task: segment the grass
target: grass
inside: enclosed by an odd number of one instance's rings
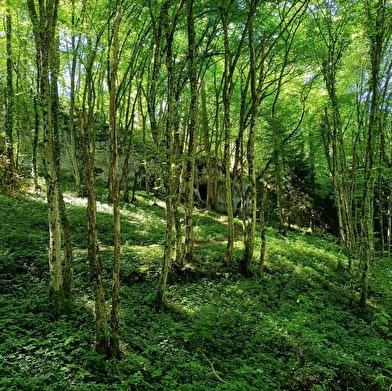
[[[234,263],[228,267],[221,264],[227,229],[224,216],[200,210],[195,211],[196,255],[194,264],[188,266],[195,272],[182,275],[171,274],[167,292],[168,307],[157,312],[153,303],[163,251],[165,226],[165,212],[161,203],[153,207],[154,199],[141,192],[137,193],[137,205],[122,205],[121,343],[125,359],[121,361],[106,361],[94,352],[94,329],[93,306],[86,253],[86,216],[84,200],[74,198],[70,192],[65,192],[75,252],[75,295],[73,312],[54,320],[47,307],[47,210],[42,198],[26,194],[24,198],[16,199],[0,196],[1,233],[0,238],[0,390],[280,390],[284,391],[307,390],[389,390],[392,383],[392,369],[390,261],[381,258],[375,263],[372,288],[378,292],[371,297],[365,312],[355,305],[357,292],[353,289],[348,273],[335,271],[339,260],[347,262],[332,237],[320,238],[301,232],[289,232],[285,239],[269,228],[267,232],[267,256],[264,277],[244,278],[239,274],[237,264],[242,255],[241,237],[236,238]],[[99,236],[105,275],[106,290],[110,292],[112,231],[110,208],[101,196],[98,216]],[[252,266],[257,269],[257,252]]]

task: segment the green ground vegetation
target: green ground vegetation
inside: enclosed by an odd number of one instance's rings
[[[375,264],[371,297],[365,310],[357,307],[356,275],[337,270],[338,260],[348,263],[332,236],[293,231],[282,237],[271,227],[267,233],[267,256],[263,278],[241,276],[237,263],[242,254],[242,242],[239,235],[235,244],[234,263],[225,266],[220,262],[225,249],[227,229],[224,216],[202,210],[195,211],[195,229],[196,237],[195,262],[182,270],[171,269],[167,294],[167,307],[158,311],[154,305],[156,287],[163,251],[165,224],[164,204],[138,191],[136,205],[122,204],[121,340],[123,359],[106,361],[94,351],[94,309],[86,252],[86,221],[85,200],[65,192],[75,254],[74,306],[71,312],[58,318],[53,317],[47,304],[47,207],[43,197],[27,193],[19,199],[0,196],[0,390],[106,390],[255,390],[350,390],[355,391],[390,390],[392,385],[391,276],[391,261],[380,257]],[[98,214],[99,236],[105,275],[106,290],[110,292],[111,268],[112,218],[103,193]],[[257,252],[252,266],[257,270]]]

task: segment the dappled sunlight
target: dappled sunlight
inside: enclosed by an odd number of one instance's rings
[[[275,242],[276,238],[271,240],[268,237],[267,253],[278,254],[292,261],[293,267],[297,268],[301,266],[306,266],[306,265],[323,272],[335,270],[340,259],[344,262],[345,258],[335,250],[335,254],[322,248],[317,248],[300,240],[301,239],[293,240],[287,239],[287,245],[281,247],[280,242]],[[275,248],[277,244],[278,248]]]
[[[64,193],[64,202],[69,205],[77,207],[87,208],[88,202],[87,198],[85,197],[78,197],[71,194]],[[96,202],[97,212],[109,214],[113,214],[113,207],[107,203],[102,202],[97,200]]]
[[[71,194],[64,193],[64,202],[69,205],[73,206],[82,207],[84,208],[87,207],[87,198],[83,197],[78,197]]]
[[[84,294],[84,295],[79,294],[77,297],[76,304],[81,306],[85,309],[95,317],[95,302],[93,297],[91,297],[91,295]]]
[[[142,267],[146,267],[154,265],[161,262],[161,258],[163,257],[163,246],[156,244],[141,246],[143,245],[131,245],[125,244],[122,248],[123,257],[124,262],[128,262],[133,265],[136,265]]]
[[[155,384],[165,384],[171,390],[173,378],[179,379],[177,385],[186,379],[200,378],[212,390],[221,379],[238,390],[245,384],[255,390],[263,383],[267,389],[297,390],[325,388],[338,383],[346,388],[360,377],[370,384],[369,368],[388,368],[390,345],[384,336],[389,335],[389,320],[383,309],[388,301],[382,302],[372,298],[368,302],[368,312],[358,315],[356,306],[350,304],[350,288],[347,275],[335,271],[338,260],[347,261],[334,243],[318,239],[317,246],[311,243],[316,239],[292,232],[285,239],[270,228],[267,232],[267,251],[263,278],[255,277],[245,278],[240,275],[239,262],[243,254],[243,240],[237,236],[234,245],[233,263],[226,265],[221,262],[226,250],[227,226],[207,214],[195,219],[198,239],[209,239],[195,246],[195,259],[180,270],[170,267],[165,307],[157,310],[155,303],[157,282],[159,278],[164,248],[165,230],[164,209],[141,202],[137,205],[122,205],[121,290],[121,345],[125,358],[120,364],[124,382],[132,376],[133,384],[139,384],[139,379],[154,379]],[[40,201],[19,200],[16,208],[8,199],[4,199],[5,208],[15,212],[3,224],[12,224],[12,219],[23,221],[30,228],[27,233],[24,227],[7,230],[9,236],[2,238],[5,250],[1,253],[4,259],[12,255],[21,264],[42,262],[42,267],[33,272],[42,283],[31,287],[28,296],[17,283],[12,288],[22,310],[5,318],[3,330],[9,330],[10,321],[21,325],[16,347],[9,347],[6,354],[18,364],[23,364],[30,373],[38,376],[40,369],[23,361],[36,362],[40,368],[54,368],[70,378],[88,373],[95,382],[98,364],[100,372],[114,363],[101,361],[93,351],[95,339],[94,319],[95,307],[85,244],[86,230],[85,204],[79,199],[67,199],[69,216],[73,234],[75,267],[74,286],[75,319],[51,320],[49,326],[41,319],[46,307],[46,280],[42,278],[42,270],[47,267],[47,253],[41,249],[47,245],[47,220],[46,206]],[[105,203],[97,217],[107,311],[109,316],[112,270],[112,217]],[[377,280],[390,287],[390,260],[380,260]],[[23,324],[33,324],[38,332],[33,338],[25,333]],[[252,271],[257,267],[260,240],[257,236]],[[28,243],[28,249],[22,252],[14,243]],[[386,298],[391,292],[372,283]]]
[[[36,194],[33,190],[29,190],[29,191],[25,193],[25,197],[29,200],[35,202],[41,203],[43,204],[47,204],[47,200],[45,195],[40,195]]]
[[[122,211],[121,215],[129,218],[131,220],[128,222],[131,222],[139,224],[142,226],[145,224],[153,225],[154,229],[155,228],[160,224],[164,224],[165,223],[165,219],[159,219],[155,216],[150,216],[152,215],[143,210],[139,210],[132,213],[128,211]]]
[[[252,376],[248,380],[248,384],[260,384],[265,375],[275,378],[276,389],[291,383],[294,387],[314,387],[326,381],[326,377],[331,368],[335,368],[336,376],[343,379],[347,366],[354,365],[358,352],[355,335],[362,326],[356,321],[356,317],[349,312],[342,314],[339,302],[335,303],[330,291],[325,293],[323,287],[312,283],[308,290],[296,292],[291,290],[297,285],[296,279],[300,276],[315,277],[313,269],[305,266],[295,268],[291,281],[282,276],[285,285],[279,285],[279,281],[269,281],[267,290],[266,282],[258,283],[258,279],[231,279],[214,282],[202,279],[198,284],[189,284],[182,286],[169,286],[168,291],[168,301],[175,311],[186,317],[186,331],[181,329],[178,337],[197,349],[202,349],[207,356],[220,356],[218,369],[230,379],[232,375],[228,369],[233,361],[237,361],[237,370],[241,370],[241,376]],[[275,285],[280,298],[274,298],[271,288]],[[379,346],[371,348],[372,354],[377,354]],[[258,370],[263,362],[263,372]],[[286,260],[287,264],[294,267],[292,263]],[[226,345],[224,341],[230,341],[230,345]],[[342,294],[338,291],[332,295]],[[287,365],[291,371],[286,372]]]
[[[161,223],[165,223],[165,219],[164,218],[160,218],[154,214],[153,214],[148,209],[148,211],[143,208],[136,206],[127,206],[127,208],[122,208],[120,209],[120,213],[123,218],[128,219],[136,223],[140,223],[142,224],[154,222]]]

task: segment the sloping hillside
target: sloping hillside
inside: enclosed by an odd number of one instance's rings
[[[157,312],[154,301],[164,242],[165,212],[162,204],[153,205],[153,200],[140,191],[135,205],[122,205],[122,248],[121,325],[123,361],[106,361],[94,352],[93,305],[86,251],[85,200],[66,194],[75,254],[74,309],[68,314],[54,320],[47,306],[47,213],[44,199],[27,193],[24,198],[13,199],[0,196],[1,235],[0,240],[0,390],[294,390],[389,390],[392,384],[392,369],[390,261],[381,259],[376,262],[372,297],[365,312],[357,307],[356,274],[336,271],[339,259],[346,265],[346,260],[332,237],[318,237],[302,232],[290,232],[283,238],[270,228],[267,233],[267,257],[263,278],[241,276],[236,263],[224,266],[221,262],[226,243],[225,217],[200,210],[195,213],[196,261],[183,269],[172,267],[167,294],[168,307]],[[110,210],[103,201],[99,206],[99,236],[108,293],[110,288],[112,234]],[[241,257],[242,241],[238,234],[235,246],[235,260]],[[254,260],[254,271],[257,267],[257,253]]]

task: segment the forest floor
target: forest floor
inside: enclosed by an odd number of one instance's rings
[[[263,278],[254,277],[244,278],[239,274],[238,261],[242,255],[242,239],[236,238],[233,264],[226,266],[221,261],[225,249],[227,230],[224,216],[202,210],[195,211],[195,262],[182,271],[172,268],[167,289],[167,307],[159,311],[153,306],[163,250],[165,226],[164,202],[154,206],[155,199],[142,192],[137,193],[136,205],[122,203],[121,308],[121,343],[124,359],[106,361],[94,351],[94,333],[93,304],[86,250],[86,201],[65,192],[74,248],[75,270],[73,311],[56,319],[51,315],[47,302],[48,281],[47,264],[48,231],[45,198],[27,192],[19,198],[0,197],[0,390],[125,390],[236,390],[240,391],[301,390],[342,390],[363,391],[392,389],[392,291],[391,287],[392,261],[381,257],[374,263],[370,296],[366,310],[357,306],[359,291],[356,272],[336,271],[339,260],[346,266],[347,260],[332,236],[310,234],[304,231],[290,231],[284,238],[270,227],[267,232],[267,251]],[[98,218],[100,243],[106,288],[109,296],[111,279],[112,245],[113,239],[111,209],[105,202],[105,193],[101,191]],[[259,244],[258,240],[253,267],[256,272]]]

